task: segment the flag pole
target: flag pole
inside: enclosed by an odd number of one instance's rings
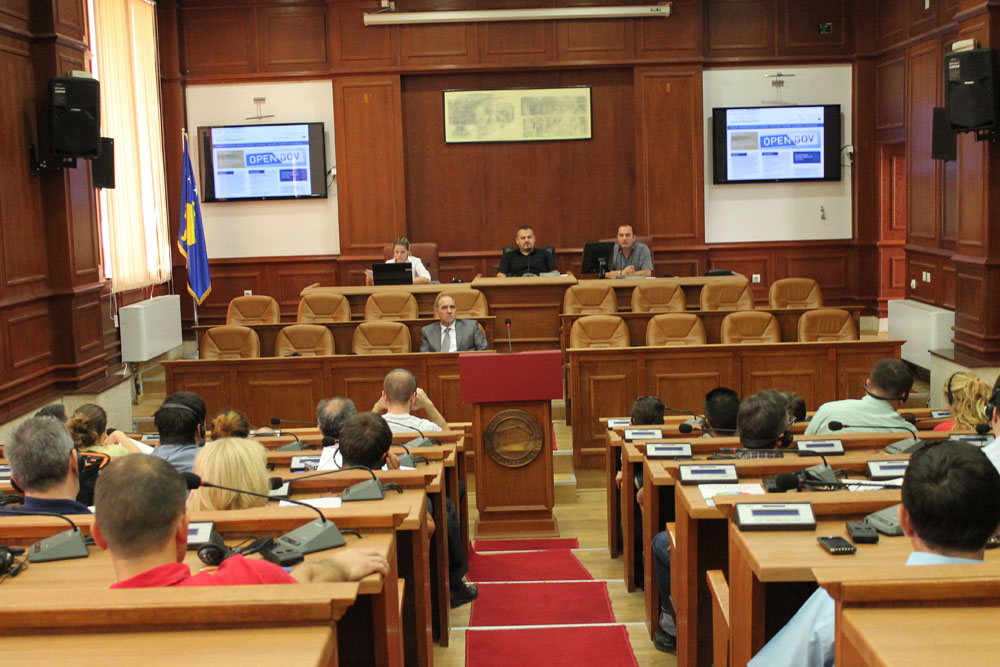
[[[198,304],[196,299],[192,298],[193,302],[194,321],[194,325],[196,328],[199,324],[198,309]]]

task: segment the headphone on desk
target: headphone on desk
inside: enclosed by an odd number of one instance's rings
[[[213,529],[210,534],[209,541],[201,545],[197,550],[197,554],[202,563],[211,566],[219,566],[227,559],[235,555],[244,554],[248,555],[262,551],[270,550],[274,543],[274,539],[270,537],[259,538],[241,547],[231,548],[226,545],[222,536]]]

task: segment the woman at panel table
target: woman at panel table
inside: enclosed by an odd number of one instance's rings
[[[267,496],[270,490],[267,468],[266,450],[260,443],[242,438],[224,438],[209,442],[198,452],[194,465],[194,471],[203,481],[238,489],[242,489]],[[191,491],[188,501],[188,511],[245,509],[263,506],[268,502],[265,498],[213,488],[201,487]]]
[[[411,265],[413,284],[426,284],[430,283],[431,275],[424,265],[421,259],[409,253],[410,243],[406,237],[399,237],[393,241],[393,257],[385,262],[388,263],[405,263],[409,262]],[[366,285],[372,286],[373,282],[373,278],[370,274],[370,272],[366,272]]]
[[[990,397],[991,392],[989,385],[971,373],[965,372],[956,372],[949,377],[942,389],[953,418],[935,426],[934,431],[975,430],[977,425],[986,421],[985,412],[985,406]]]

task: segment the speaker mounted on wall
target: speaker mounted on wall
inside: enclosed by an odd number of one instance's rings
[[[101,148],[100,135],[100,96],[99,83],[96,79],[71,77],[54,77],[49,80],[50,126],[50,154],[55,157],[84,158],[99,158]]]
[[[997,53],[993,49],[984,48],[948,53],[944,56],[945,98],[951,132],[974,132],[977,140],[995,139],[998,126],[998,93],[996,76],[998,72]]]
[[[115,170],[114,139],[107,137],[101,137],[101,147],[100,156],[91,160],[92,178],[94,188],[104,188],[111,189],[115,188]]]

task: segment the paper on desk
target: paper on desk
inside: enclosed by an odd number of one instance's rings
[[[708,507],[714,507],[715,505],[713,498],[719,495],[734,495],[765,494],[764,488],[758,483],[737,483],[733,484],[702,484],[698,486]]]
[[[341,507],[341,497],[325,497],[300,500],[301,502],[317,508],[337,508]],[[298,505],[284,500],[283,500],[279,502],[279,507],[290,507]]]
[[[874,491],[881,490],[888,487],[901,487],[903,479],[903,477],[887,480],[882,480],[875,482],[869,480],[847,479],[841,480],[849,491]]]
[[[150,454],[154,451],[154,447],[139,441],[130,438],[131,442],[144,454]]]

